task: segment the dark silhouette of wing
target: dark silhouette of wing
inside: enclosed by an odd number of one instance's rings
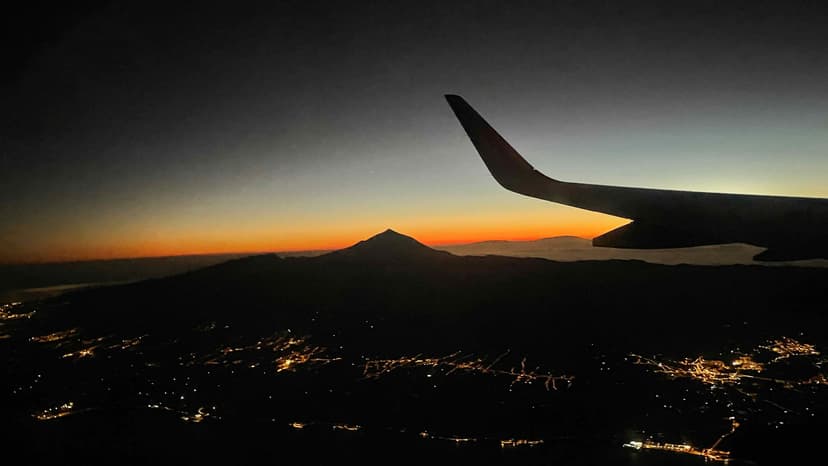
[[[593,239],[594,246],[629,248],[667,248],[741,242],[770,248],[756,257],[760,260],[790,260],[808,258],[828,258],[828,199],[776,196],[711,193],[611,186],[564,182],[550,178],[535,169],[506,141],[460,96],[447,94],[446,99],[494,178],[506,189],[528,196],[629,219],[633,222]]]

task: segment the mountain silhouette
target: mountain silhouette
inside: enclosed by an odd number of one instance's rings
[[[412,238],[392,230],[388,230],[340,251],[316,250],[277,252],[254,259],[251,253],[241,253],[86,261],[61,263],[13,264],[0,265],[0,303],[43,298],[59,294],[64,290],[50,288],[57,285],[93,286],[174,276],[185,272],[202,270],[214,265],[233,264],[214,273],[221,275],[233,267],[240,273],[247,267],[249,274],[266,275],[269,269],[280,265],[277,259],[309,258],[328,255],[321,262],[350,261],[394,264],[456,261],[463,256],[484,256],[531,257],[563,262],[625,260],[671,265],[683,264],[709,266],[744,265],[771,265],[766,262],[757,262],[752,259],[763,248],[740,243],[685,248],[641,250],[593,247],[590,240],[573,236],[560,236],[527,241],[493,240],[462,244],[441,245],[430,248]],[[828,259],[811,259],[784,263],[774,262],[774,266],[785,265],[828,268]]]
[[[352,260],[371,262],[397,263],[402,262],[437,260],[449,260],[455,256],[447,252],[433,249],[421,243],[412,237],[401,234],[390,228],[366,240],[361,241],[347,248],[329,253],[318,258],[326,261]]]
[[[707,319],[755,320],[755,316],[785,308],[789,314],[805,312],[807,302],[824,302],[826,298],[822,283],[828,270],[796,267],[656,265],[634,260],[559,262],[541,258],[490,256],[458,256],[423,245],[413,238],[390,229],[346,248],[315,257],[280,257],[273,254],[245,257],[175,276],[75,293],[70,298],[74,312],[61,314],[68,324],[96,327],[102,333],[126,327],[154,330],[156,319],[164,319],[166,329],[187,328],[202,320],[231,320],[239,324],[297,326],[306,321],[309,312],[326,311],[339,327],[346,327],[356,308],[370,319],[404,314],[430,328],[436,315],[443,321],[474,317],[476,331],[486,322],[508,341],[528,335],[505,332],[515,312],[526,313],[536,322],[531,331],[548,328],[564,329],[568,336],[593,337],[604,330],[614,333],[634,315],[635,329],[614,338],[638,334],[647,326],[653,342],[661,335],[670,335],[670,341],[678,340],[672,319],[662,319],[666,305],[672,314],[693,316],[680,333],[686,338],[695,338],[695,332],[716,327]],[[441,338],[449,346],[453,345],[461,331],[446,325]],[[413,321],[406,321],[396,341],[410,340]],[[619,302],[636,303],[613,313]],[[439,339],[435,330],[429,330],[430,339]],[[465,336],[474,342],[483,333]]]

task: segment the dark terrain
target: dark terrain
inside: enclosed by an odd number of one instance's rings
[[[0,331],[0,353],[7,362],[1,384],[6,456],[18,451],[27,463],[226,464],[367,462],[389,464],[455,463],[516,464],[703,464],[702,457],[623,449],[625,441],[647,439],[707,447],[729,430],[732,416],[741,426],[718,447],[730,451],[736,463],[784,464],[822,452],[820,442],[828,427],[824,356],[810,353],[787,358],[758,347],[786,337],[825,350],[828,345],[825,305],[828,300],[828,268],[725,266],[664,266],[635,261],[591,261],[562,263],[541,259],[498,257],[460,257],[431,249],[391,230],[349,248],[317,257],[254,256],[233,260],[176,276],[65,294],[56,298],[7,307]],[[769,368],[762,376],[713,385],[689,378],[672,378],[636,361],[637,355],[672,362],[699,357],[728,361],[738,354],[752,354]],[[419,360],[372,373],[373,362],[408,356]],[[506,439],[544,441],[536,446],[501,447]],[[70,401],[62,418],[40,420],[35,416],[57,412]],[[36,338],[72,329],[76,332],[48,339]]]

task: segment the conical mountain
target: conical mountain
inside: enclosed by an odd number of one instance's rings
[[[330,253],[319,258],[332,259],[350,259],[365,260],[373,262],[393,261],[406,260],[404,261],[417,260],[442,259],[454,256],[449,253],[433,249],[406,235],[401,234],[391,229],[387,230],[368,239],[359,242],[347,248]]]

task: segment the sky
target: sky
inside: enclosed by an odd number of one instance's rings
[[[828,197],[828,18],[817,3],[713,1],[678,2],[518,1],[436,2],[408,1],[220,3],[80,2],[54,9],[37,6],[7,15],[4,42],[15,45],[5,56],[0,100],[0,263],[34,262],[228,252],[324,249],[343,247],[391,227],[428,244],[573,235],[591,238],[628,221],[525,197],[503,190],[490,176],[442,96],[450,92],[462,95],[534,166],[555,179],[602,184],[720,192]]]

